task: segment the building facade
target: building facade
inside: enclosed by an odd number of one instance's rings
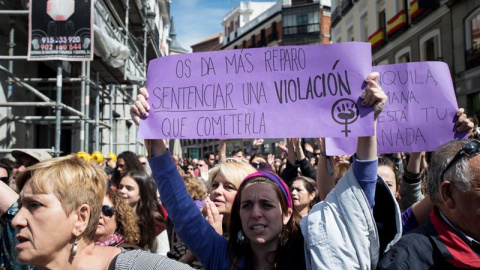
[[[148,60],[168,55],[169,51],[167,40],[170,21],[170,0],[124,0],[118,1],[100,0],[94,1],[93,14],[94,26],[94,61],[27,61],[28,39],[28,1],[0,0],[1,18],[5,23],[0,24],[0,147],[5,154],[14,148],[27,148],[48,149],[55,155],[61,155],[83,151],[90,153],[94,151],[119,153],[128,149],[141,154],[144,149],[137,137],[137,129],[130,119],[129,108],[136,96],[138,88],[145,83]]]
[[[399,0],[391,1],[383,0],[369,1],[333,0],[332,5],[332,42],[337,43],[351,41],[369,41],[372,45],[372,57],[373,65],[377,65],[421,61],[442,61],[448,64],[453,78],[455,90],[459,107],[466,108],[470,115],[478,114],[480,110],[480,62],[477,56],[477,45],[480,41],[480,1],[471,0],[441,1],[413,0]]]
[[[275,2],[242,2],[225,15],[222,22],[223,30],[223,43],[220,50],[268,47],[290,45],[330,44],[330,0],[280,0]],[[187,157],[203,156],[205,152],[216,152],[218,140],[182,140],[182,146]],[[251,140],[229,140],[227,147],[227,155],[230,155],[231,151],[242,148],[248,154],[251,148]],[[277,152],[279,139],[266,139],[260,152],[269,153]],[[194,52],[203,49],[206,45],[216,43],[216,35],[193,46]]]

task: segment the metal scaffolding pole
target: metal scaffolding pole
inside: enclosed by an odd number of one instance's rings
[[[81,99],[80,110],[84,115],[85,113],[85,93],[86,83],[85,79],[86,67],[86,62],[82,60],[81,67],[81,80],[82,78],[81,85]],[[81,150],[85,149],[85,128],[86,120],[85,118],[81,120],[80,129],[80,148]]]
[[[86,118],[89,118],[90,112],[90,84],[89,82],[86,86],[85,103],[85,112]],[[82,150],[88,153],[90,153],[89,151],[90,147],[89,138],[89,130],[90,126],[88,122],[87,122],[85,126],[85,148],[83,149]],[[90,76],[91,72],[90,67],[91,62],[89,61],[88,60],[86,71],[87,81],[90,81]]]
[[[61,128],[61,112],[62,108],[61,104],[62,96],[62,65],[62,61],[58,61],[57,64],[57,85],[56,106],[56,114],[55,137],[55,155],[58,156],[60,155],[60,150]]]
[[[125,46],[129,47],[129,43],[128,45],[129,39],[129,16],[130,4],[129,0],[126,0],[125,20]],[[125,62],[124,67],[124,80],[127,80],[127,65]]]
[[[113,106],[115,105],[113,105],[116,93],[116,85],[112,85],[110,91],[111,89],[110,95],[109,108],[109,123],[113,128],[113,110],[114,112]],[[114,130],[110,129],[109,136],[109,152],[112,152],[113,150],[113,131]]]
[[[13,56],[14,54],[14,49],[15,45],[16,45],[14,41],[15,25],[13,20],[11,20],[9,38],[9,56]],[[8,79],[8,84],[7,89],[8,89],[6,102],[7,100],[7,102],[11,101],[11,98],[13,94],[13,83],[11,78]],[[7,135],[6,133],[7,142],[10,146],[10,142],[12,142],[11,133],[11,128],[12,124],[11,123],[7,123]],[[8,64],[8,71],[13,74],[13,61],[10,60]],[[12,108],[8,106],[7,111],[7,117],[10,117],[12,114]]]
[[[99,87],[96,87],[95,107],[95,120],[98,124],[99,121],[100,115],[100,89]],[[100,133],[99,127],[97,124],[95,127],[95,147],[94,151],[99,151]],[[97,71],[96,76],[96,82],[97,86],[99,85],[99,74]]]

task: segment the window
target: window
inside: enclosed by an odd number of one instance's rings
[[[409,46],[398,51],[395,55],[396,64],[397,63],[406,63],[411,61],[411,50]]]
[[[364,42],[368,41],[368,26],[367,15],[366,13],[362,15],[360,19],[360,35],[361,41],[365,41]]]
[[[472,68],[480,65],[480,8],[479,8],[473,12],[466,18],[465,23],[465,55],[466,69]]]
[[[283,10],[282,24],[283,22],[283,34],[287,36],[287,35],[291,35],[307,33],[314,33],[320,31],[319,18],[319,11],[318,6],[312,5],[314,6],[306,6],[298,8],[291,8]]]
[[[474,93],[476,94],[469,94],[467,97],[468,106],[467,108],[469,112],[471,112],[475,113],[480,112],[480,94],[478,93]]]
[[[421,38],[420,39],[420,57],[421,61],[436,61],[440,59],[441,59],[441,51],[440,36],[440,32],[439,28],[429,32]]]
[[[354,41],[354,39],[353,26],[351,26],[347,31],[347,41]]]

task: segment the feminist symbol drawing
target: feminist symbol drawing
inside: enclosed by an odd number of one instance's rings
[[[345,137],[348,137],[348,133],[351,133],[351,130],[348,129],[348,125],[354,123],[358,119],[359,111],[357,104],[353,100],[344,98],[337,101],[333,104],[331,112],[334,121],[339,124],[344,125],[344,130],[341,131],[345,133]]]

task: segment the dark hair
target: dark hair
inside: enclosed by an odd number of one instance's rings
[[[308,192],[310,195],[314,192],[316,194],[312,200],[310,201],[309,208],[310,209],[317,203],[320,201],[319,194],[316,184],[316,181],[308,177],[303,176],[299,176],[295,178],[294,178],[292,182],[290,183],[294,184],[292,183],[298,180],[301,181],[302,181],[305,188]]]
[[[207,152],[206,154],[205,152],[204,159],[209,159],[209,156],[212,155],[215,157],[215,153],[211,152]]]
[[[1,180],[6,184],[9,185],[11,175],[12,171],[12,167],[9,165],[4,163],[3,160],[0,160],[0,168],[2,168],[6,170],[7,174],[7,180],[5,181]]]
[[[145,172],[145,168],[142,163],[138,160],[138,158],[136,154],[130,151],[125,151],[118,155],[116,164],[117,164],[111,179],[113,184],[117,187],[123,175],[120,175],[119,171],[118,170],[118,160],[123,159],[125,163],[127,173],[129,171],[134,171],[136,170]]]
[[[238,153],[241,152],[243,152],[243,150],[239,148],[237,148],[233,150],[231,156],[233,156]]]
[[[261,154],[257,153],[256,153],[252,155],[249,161],[249,163],[253,163],[251,162],[256,158],[263,158],[266,162],[267,160],[267,158]]]
[[[238,237],[239,231],[243,230],[240,215],[240,208],[242,192],[247,185],[255,183],[264,183],[270,185],[274,190],[280,202],[282,213],[285,215],[288,211],[288,207],[287,200],[285,196],[278,185],[268,178],[263,176],[253,177],[243,182],[240,186],[238,190],[232,207],[230,225],[230,237],[228,241],[229,249],[229,255],[231,262],[231,269],[237,269],[242,257],[245,261],[247,269],[253,268],[253,253],[249,244],[243,244],[239,242]],[[280,260],[288,258],[289,254],[288,253],[289,247],[301,237],[301,233],[299,227],[300,217],[297,211],[293,210],[292,215],[280,234],[278,240],[278,248],[275,252],[274,262],[268,262],[273,266],[277,265],[281,266]]]
[[[136,208],[136,213],[139,219],[140,237],[139,246],[144,247],[150,248],[153,244],[156,236],[155,227],[153,226],[155,219],[155,211],[157,211],[158,205],[157,195],[156,192],[157,188],[151,177],[147,173],[143,171],[128,171],[122,178],[127,176],[132,178],[137,184],[139,188],[140,199]]]
[[[378,167],[382,166],[386,166],[392,169],[393,173],[394,171],[395,179],[396,183],[395,183],[398,193],[400,190],[400,176],[397,167],[391,158],[384,156],[379,156],[378,159]],[[394,196],[396,195],[394,194],[393,194]]]

